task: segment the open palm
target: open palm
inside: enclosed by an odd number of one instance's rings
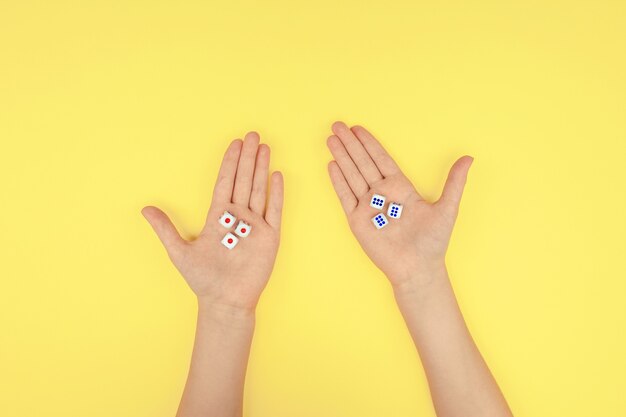
[[[232,142],[225,153],[214,190],[212,202],[205,225],[197,238],[191,242],[183,239],[165,213],[155,207],[147,206],[142,212],[161,240],[172,261],[197,296],[213,304],[245,309],[253,309],[270,276],[278,250],[283,199],[283,181],[280,172],[272,173],[269,197],[267,188],[270,152],[268,145],[259,145],[259,135],[250,131],[244,141],[236,140]],[[231,251],[220,242],[228,231],[217,220],[227,210],[239,220],[243,220],[251,226],[251,233],[246,237],[241,239]]]
[[[425,201],[374,136],[361,126],[347,127],[343,122],[336,122],[332,127],[333,135],[328,138],[327,144],[334,158],[328,165],[331,180],[347,217],[351,230],[366,253],[387,276],[393,285],[399,285],[413,277],[415,271],[443,263],[446,251],[455,221],[465,182],[472,158],[465,155],[452,166],[441,197],[435,204]],[[403,205],[401,219],[389,219],[389,224],[381,229],[376,229],[371,220],[379,211],[369,206],[373,193],[386,196],[386,203],[395,202]]]

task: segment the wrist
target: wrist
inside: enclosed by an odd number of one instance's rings
[[[244,307],[221,303],[211,299],[202,297],[198,297],[198,312],[199,316],[208,318],[226,325],[241,325],[250,322],[254,322],[255,318],[255,308]]]
[[[405,273],[403,277],[389,277],[393,290],[395,296],[398,302],[408,299],[415,299],[420,296],[426,296],[439,283],[448,281],[447,269],[444,261],[428,264],[422,263],[420,267],[412,268]]]

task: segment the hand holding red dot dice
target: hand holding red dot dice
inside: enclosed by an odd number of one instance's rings
[[[279,244],[283,193],[282,175],[278,172],[269,173],[270,148],[265,144],[261,144],[258,134],[251,132],[246,135],[245,140],[235,139],[227,149],[218,174],[211,202],[202,231],[191,240],[183,239],[164,213],[155,207],[146,207],[143,212],[161,239],[174,264],[184,277],[191,288],[203,303],[238,310],[250,311],[254,309],[272,271]],[[250,235],[253,228],[255,235]]]

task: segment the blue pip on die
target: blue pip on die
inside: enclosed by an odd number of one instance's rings
[[[370,202],[370,206],[376,209],[381,210],[383,209],[385,202],[386,198],[383,196],[378,194],[374,194],[371,199]]]
[[[391,202],[389,206],[387,212],[387,214],[389,217],[397,219],[401,217],[402,211],[403,206],[400,204],[395,202]]]
[[[379,213],[371,219],[377,229],[381,229],[387,225],[388,224],[388,220],[387,219],[383,213]]]

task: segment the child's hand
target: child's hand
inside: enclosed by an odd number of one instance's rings
[[[409,284],[421,284],[432,276],[431,271],[444,266],[445,254],[457,214],[468,171],[473,159],[468,156],[461,157],[451,169],[441,197],[436,203],[429,203],[423,199],[377,140],[364,127],[356,126],[350,129],[343,122],[336,122],[332,127],[333,135],[328,138],[327,144],[335,160],[330,162],[328,168],[333,185],[348,219],[350,227],[362,247],[375,264],[386,274],[395,288]],[[371,220],[380,211],[368,206],[373,193],[386,196],[385,212],[390,223],[378,231]],[[386,212],[389,202],[398,202],[404,206],[400,219],[390,219]]]
[[[237,140],[232,142],[225,153],[214,190],[212,203],[208,213],[206,224],[197,239],[190,241],[183,240],[166,214],[156,207],[146,207],[141,211],[155,231],[165,247],[170,258],[201,302],[206,302],[220,308],[253,311],[272,271],[279,243],[283,194],[283,176],[278,172],[272,173],[269,197],[267,197],[267,188],[270,150],[267,145],[259,145],[258,133],[251,132],[246,135],[244,142]],[[233,232],[235,228],[227,229],[217,221],[226,209],[239,220],[243,220],[252,226],[248,237],[240,238],[238,244],[230,251],[220,241],[228,231]]]

